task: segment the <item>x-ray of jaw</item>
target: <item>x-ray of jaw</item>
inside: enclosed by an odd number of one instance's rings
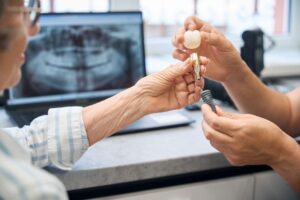
[[[38,96],[43,95],[92,91],[111,89],[118,89],[132,86],[144,74],[143,67],[143,58],[140,46],[141,45],[140,36],[132,36],[130,33],[139,26],[129,25],[121,27],[104,25],[100,28],[95,26],[79,26],[65,27],[61,26],[43,27],[40,34],[30,40],[28,49],[26,53],[27,61],[22,69],[25,75],[22,84],[26,88],[21,88],[17,95],[26,96]],[[136,30],[137,34],[140,31]]]

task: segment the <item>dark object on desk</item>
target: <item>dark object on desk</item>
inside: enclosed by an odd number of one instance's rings
[[[271,45],[268,49],[273,47],[275,44],[273,40],[268,36],[265,35],[261,29],[256,29],[252,30],[247,30],[243,32],[242,37],[244,44],[241,48],[241,55],[242,59],[246,62],[249,67],[256,76],[260,77],[261,73],[264,68],[264,51],[265,53],[264,44],[264,37],[266,37],[271,41]],[[211,92],[214,98],[230,104],[234,106],[234,104],[223,86],[219,83],[215,81],[205,78],[205,85],[204,90],[211,90]]]
[[[244,45],[241,49],[241,56],[244,61],[245,61],[255,75],[256,74],[259,78],[261,74],[261,72],[264,68],[264,33],[260,28],[252,30],[247,30],[243,32],[242,36],[243,42],[244,40]]]
[[[1,93],[0,98],[0,106],[4,106],[4,98]]]
[[[121,130],[115,134],[113,135],[124,134],[128,134],[147,131],[160,130],[169,128],[173,128],[183,126],[185,126],[195,122],[195,120],[180,112],[181,111],[174,110],[176,111],[172,111],[161,113],[156,113],[148,115],[142,118],[131,124],[127,127]]]
[[[200,107],[196,104],[191,104],[193,105],[189,105],[185,107],[186,110],[191,111],[199,111],[200,109]]]

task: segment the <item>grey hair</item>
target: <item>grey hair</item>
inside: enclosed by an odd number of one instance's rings
[[[5,27],[4,29],[0,27],[0,52],[5,50],[7,49],[7,45],[8,45],[7,41],[9,37],[9,36],[8,32]],[[0,20],[3,17],[8,1],[9,0],[0,0]]]

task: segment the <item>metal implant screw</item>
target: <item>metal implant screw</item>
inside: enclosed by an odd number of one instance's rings
[[[200,58],[197,53],[192,53],[191,56],[190,56],[193,63],[194,70],[197,80],[201,80],[201,75],[202,77],[201,70],[201,62]]]
[[[209,105],[214,112],[216,113],[216,107],[214,103],[212,95],[210,90],[206,90],[202,92],[201,95],[203,102]]]

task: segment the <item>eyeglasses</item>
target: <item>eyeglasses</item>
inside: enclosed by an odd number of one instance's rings
[[[24,4],[24,7],[13,6],[9,6],[7,9],[8,12],[21,13],[25,14],[24,15],[24,18],[29,22],[30,26],[35,26],[39,19],[41,12],[41,4],[40,0],[26,0]]]

